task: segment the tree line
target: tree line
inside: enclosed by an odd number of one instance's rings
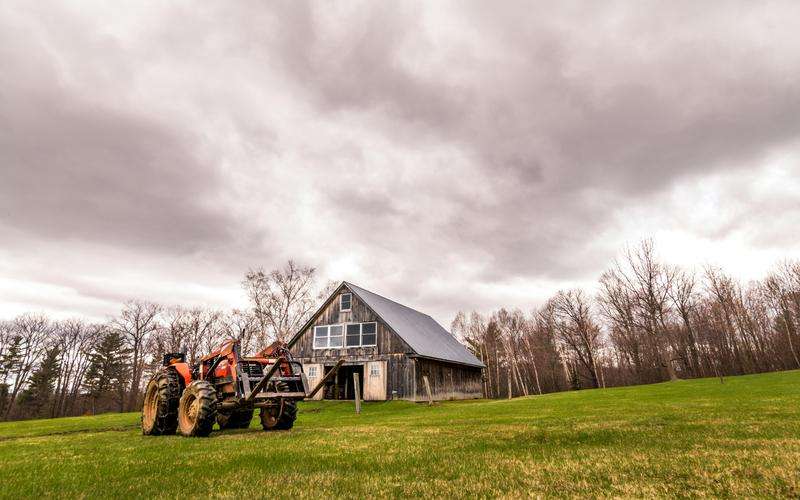
[[[141,408],[142,387],[166,353],[184,351],[192,364],[227,338],[240,339],[244,353],[253,353],[276,340],[287,340],[308,316],[321,296],[329,293],[334,285],[329,282],[319,291],[315,279],[315,270],[289,261],[284,267],[269,272],[259,269],[248,272],[241,283],[252,305],[249,309],[224,311],[198,307],[164,306],[150,301],[134,300],[126,302],[118,315],[103,322],[89,322],[82,319],[52,320],[43,314],[27,313],[7,321],[0,321],[0,419],[42,418],[90,414],[113,411],[137,411]]]
[[[484,364],[484,393],[487,398],[502,398],[566,390],[649,383],[679,378],[723,376],[800,368],[800,262],[783,262],[764,279],[742,285],[718,267],[707,266],[700,274],[661,262],[650,239],[628,250],[603,273],[593,294],[579,289],[560,291],[531,313],[502,308],[489,315],[459,312],[450,329]],[[192,364],[228,337],[240,340],[245,353],[253,353],[275,340],[286,340],[302,326],[319,302],[333,291],[337,283],[317,284],[314,268],[301,266],[290,260],[284,267],[267,272],[262,269],[250,270],[241,282],[251,304],[247,310],[221,310],[162,305],[142,300],[127,301],[118,315],[103,322],[89,322],[81,319],[53,320],[42,314],[27,313],[0,323],[0,419],[55,417],[117,411],[139,411],[143,386],[166,352],[185,351]]]
[[[800,368],[800,262],[787,261],[780,264],[762,280],[741,284],[718,267],[706,266],[700,273],[666,264],[658,258],[652,240],[646,240],[630,248],[601,275],[596,292],[592,294],[580,289],[562,290],[529,314],[503,308],[489,315],[459,312],[450,327],[488,367],[484,372],[484,392],[488,398],[501,398],[566,390],[639,384],[695,377],[719,377]]]

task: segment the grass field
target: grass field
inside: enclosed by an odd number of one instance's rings
[[[185,496],[258,497],[267,495],[315,497],[344,496],[515,496],[530,495],[585,496],[800,496],[800,371],[728,378],[685,381],[646,386],[563,393],[504,401],[451,402],[432,407],[401,402],[365,404],[361,416],[354,415],[352,402],[304,403],[293,431],[262,433],[255,418],[249,430],[214,433],[207,439],[141,436],[138,426],[139,414],[120,414],[0,424],[0,496],[10,497],[72,497]]]

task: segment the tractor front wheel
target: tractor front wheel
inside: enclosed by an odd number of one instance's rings
[[[174,434],[178,425],[178,420],[177,416],[180,396],[180,379],[178,373],[172,369],[167,369],[158,373],[151,379],[146,388],[141,420],[143,435],[167,435]]]
[[[266,408],[262,408],[260,412],[260,416],[262,427],[265,431],[272,430],[288,430],[292,428],[297,416],[297,405],[295,401],[281,400],[281,404],[276,407]]]
[[[211,383],[201,380],[196,380],[186,387],[180,400],[178,411],[178,421],[180,432],[183,436],[200,437],[205,437],[210,434],[216,418],[216,391]]]

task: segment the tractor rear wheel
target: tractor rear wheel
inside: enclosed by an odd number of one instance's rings
[[[151,379],[146,388],[141,419],[142,431],[144,435],[169,435],[174,434],[178,425],[178,409],[181,392],[179,375],[174,369],[167,369],[158,373]]]
[[[206,437],[211,433],[216,417],[216,392],[212,384],[203,380],[196,380],[186,387],[180,400],[178,411],[178,423],[181,434],[185,436]]]
[[[267,408],[262,408],[260,412],[260,418],[262,427],[265,431],[272,430],[288,430],[292,428],[297,415],[297,405],[295,401],[281,400],[281,405],[277,407]]]
[[[252,420],[254,411],[252,410],[243,410],[235,411],[230,414],[217,414],[217,422],[221,430],[230,429],[237,429],[248,428]]]

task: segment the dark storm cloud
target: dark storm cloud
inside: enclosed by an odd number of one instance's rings
[[[104,79],[118,79],[117,89],[124,93],[133,72],[118,69],[118,63],[94,61],[86,67],[49,45],[46,37],[36,37],[36,31],[8,21],[0,37],[3,47],[0,52],[0,121],[0,224],[53,241],[74,239],[116,246],[128,246],[168,253],[186,253],[225,240],[235,233],[238,226],[225,207],[215,206],[214,199],[222,187],[215,165],[202,157],[203,142],[195,134],[158,118],[158,110],[149,109],[140,112],[120,104],[126,100],[121,95],[119,101],[95,94],[92,89],[69,83],[71,73],[88,73],[99,68],[105,71]],[[106,56],[120,52],[113,42],[105,40]]]
[[[447,310],[459,303],[473,308],[476,288],[520,281],[568,282],[594,279],[621,245],[656,231],[657,216],[632,229],[621,222],[629,211],[661,201],[672,190],[724,174],[735,178],[762,167],[773,151],[794,148],[800,127],[800,40],[789,20],[800,17],[799,3],[660,2],[501,2],[319,4],[299,2],[209,4],[121,11],[103,2],[78,8],[24,4],[0,10],[0,225],[43,245],[92,242],[152,257],[185,254],[183,277],[209,283],[208,262],[228,273],[234,286],[248,265],[276,266],[283,257],[296,256],[331,273],[356,272],[382,292]],[[778,207],[761,192],[746,191],[747,208],[730,208],[736,216],[712,227],[690,226],[700,236],[719,241],[739,229],[760,235],[758,245],[784,245],[786,231],[751,231],[747,213],[764,217]],[[109,286],[60,275],[57,280],[83,294],[117,300]],[[677,200],[663,210],[691,213],[693,200]],[[784,195],[782,225],[800,210]],[[174,272],[165,264],[152,273]]]
[[[82,108],[79,102],[44,103],[40,98],[35,106],[0,106],[0,118],[10,125],[0,131],[0,161],[6,168],[0,188],[0,211],[4,223],[53,239],[86,239],[106,243],[158,248],[163,251],[187,251],[225,236],[233,227],[225,213],[202,205],[214,185],[214,172],[206,167],[180,139],[151,121],[105,109]],[[13,96],[5,102],[22,102],[33,96]]]
[[[602,231],[612,212],[688,177],[701,177],[720,169],[747,169],[800,134],[800,55],[797,42],[785,20],[800,13],[795,3],[775,4],[770,10],[754,4],[705,4],[701,9],[690,3],[667,5],[643,2],[583,10],[575,4],[541,10],[524,3],[487,7],[483,2],[453,14],[479,39],[465,49],[458,40],[430,50],[452,51],[452,57],[423,71],[406,61],[429,56],[408,51],[424,30],[425,11],[375,5],[346,31],[327,38],[311,28],[325,13],[304,11],[297,25],[283,24],[285,66],[312,92],[321,111],[329,114],[355,110],[376,112],[375,123],[401,142],[412,136],[418,145],[438,140],[470,151],[489,180],[486,187],[500,201],[467,203],[441,192],[441,204],[457,203],[462,214],[442,228],[456,248],[475,242],[491,247],[497,259],[490,273],[498,277],[527,272],[537,274],[579,274],[598,264],[578,257]],[[606,205],[592,202],[598,192]],[[414,186],[418,197],[426,185]]]

